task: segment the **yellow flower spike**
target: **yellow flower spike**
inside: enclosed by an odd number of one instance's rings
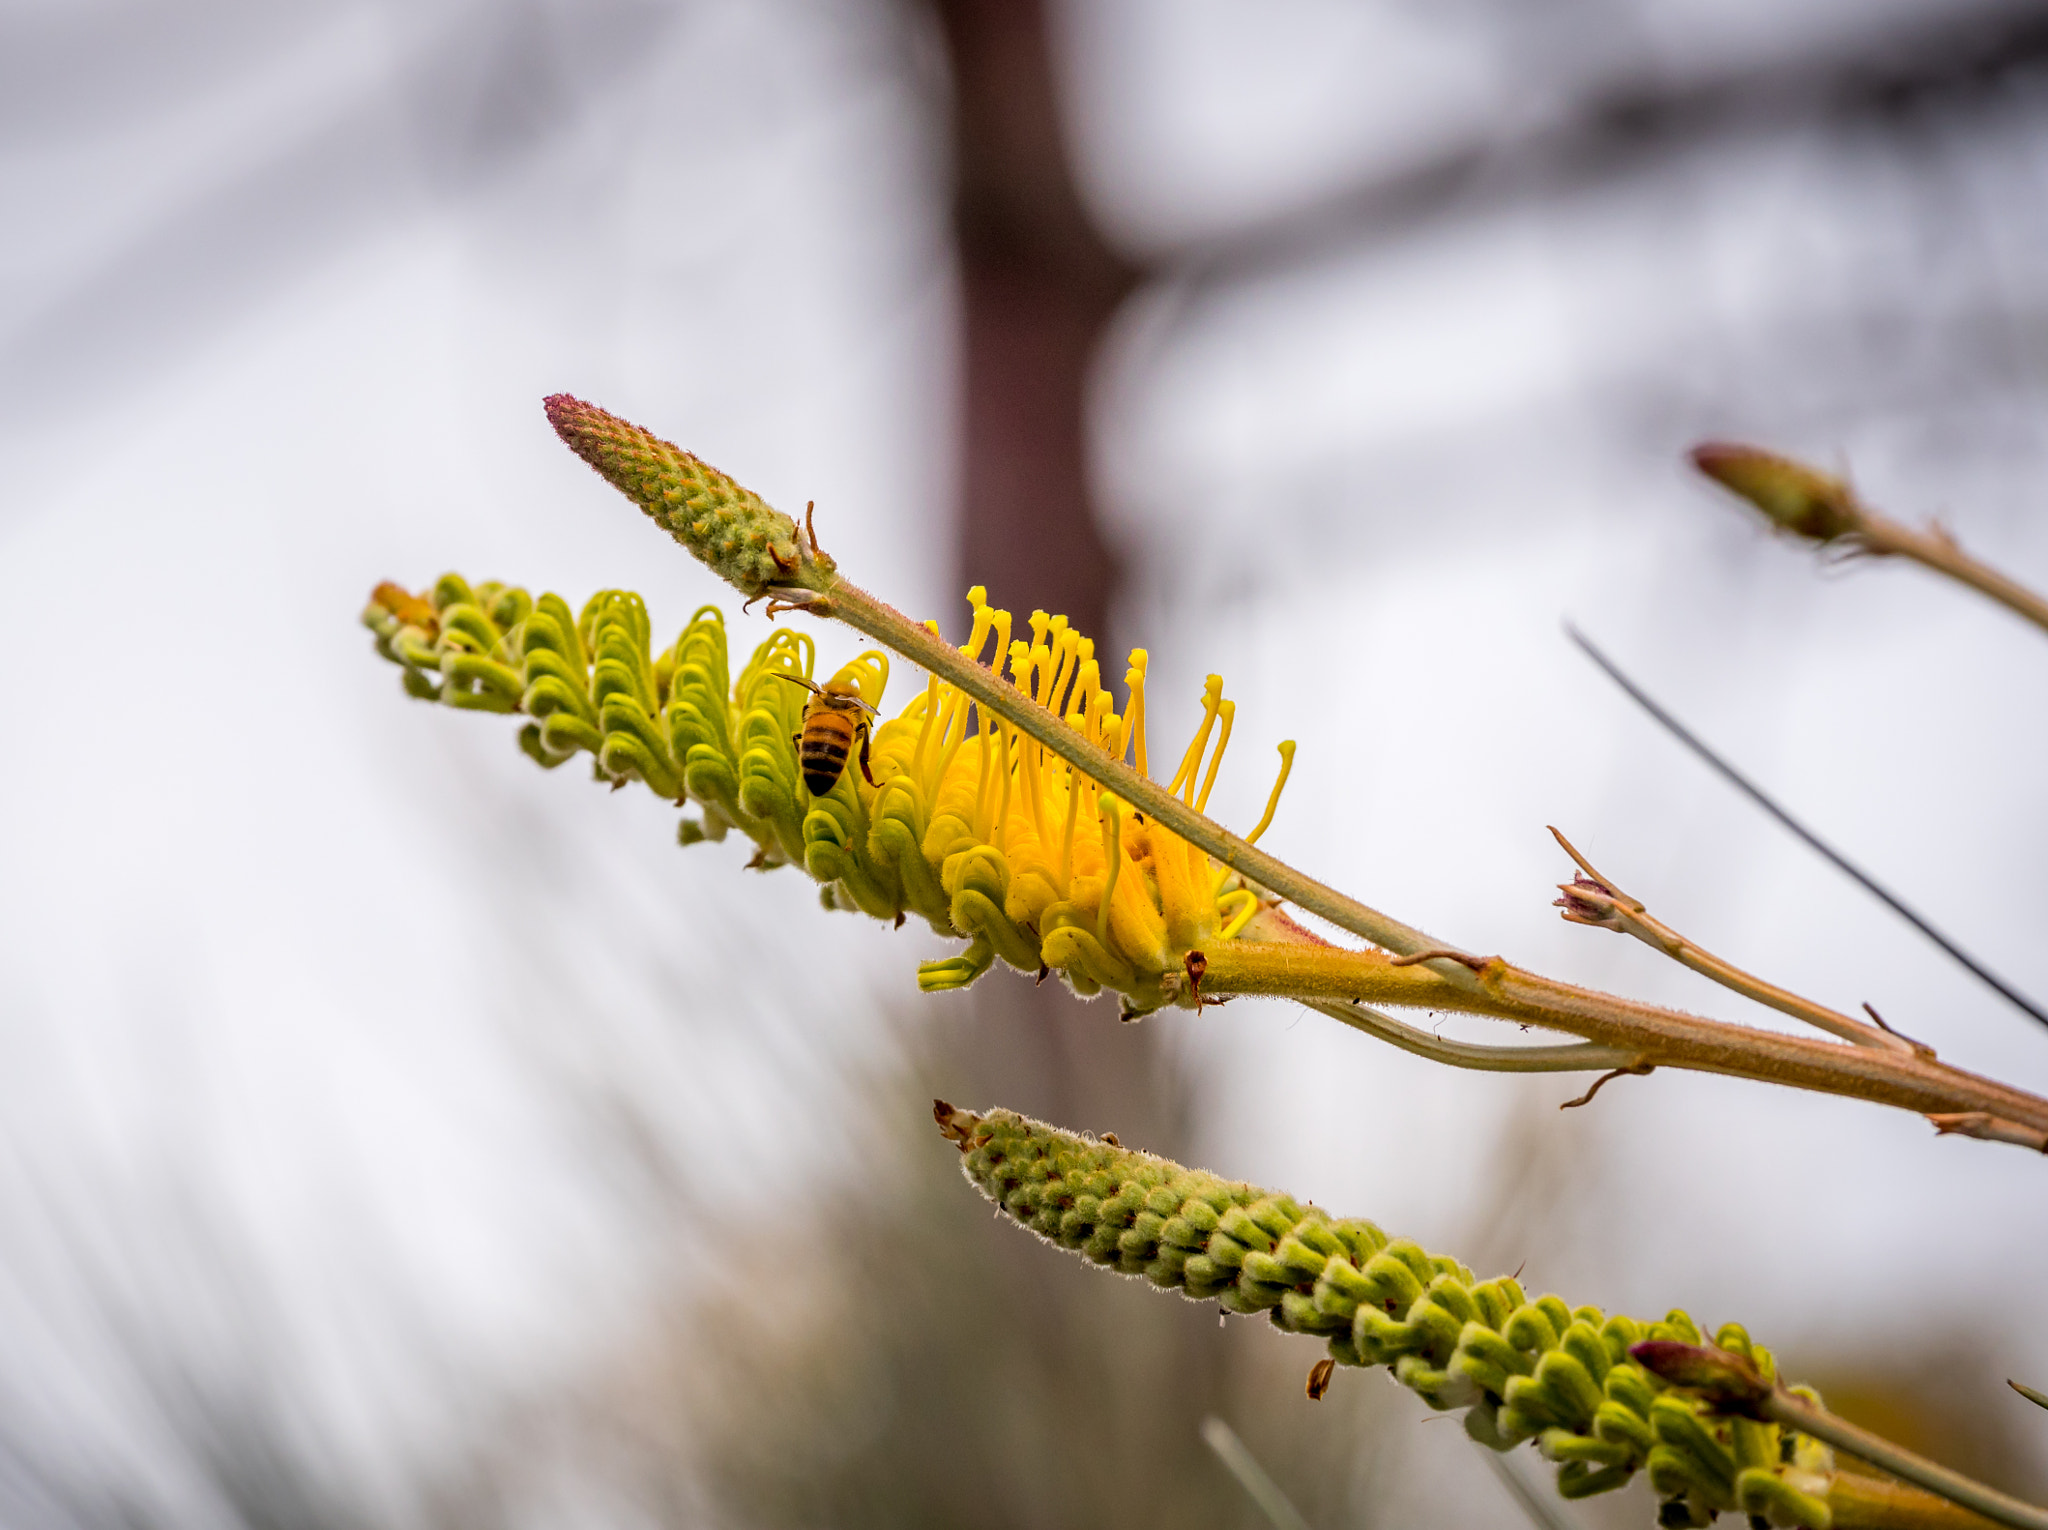
[[[547,765],[587,748],[612,781],[635,776],[696,800],[703,817],[685,821],[684,843],[716,838],[735,825],[758,843],[757,866],[796,863],[824,886],[827,906],[891,920],[915,911],[955,947],[949,957],[920,967],[924,989],[962,987],[998,960],[1029,970],[1056,967],[1080,994],[1118,989],[1133,1015],[1181,994],[1160,980],[1179,973],[1186,955],[1241,933],[1260,902],[1255,891],[1221,873],[1197,847],[1103,788],[1085,757],[1078,767],[1025,727],[972,697],[942,665],[896,713],[871,725],[871,781],[849,769],[822,798],[804,789],[793,742],[809,698],[778,676],[812,678],[820,658],[810,633],[779,626],[729,681],[719,618],[702,610],[672,647],[653,654],[645,605],[629,591],[601,591],[576,618],[558,597],[450,580],[434,592],[433,628],[405,624],[392,602],[414,612],[404,591],[371,608],[381,654],[425,671],[502,658],[523,690],[506,702],[536,720],[530,732],[576,721],[590,736],[530,751]],[[1149,767],[1147,651],[1131,650],[1121,712],[1091,641],[1043,610],[1022,623],[972,590],[973,630],[955,653],[1007,689],[1044,702],[1092,755]],[[1203,721],[1173,785],[1191,803],[1207,802],[1231,734],[1234,710],[1213,678],[1204,693]],[[891,672],[887,654],[870,649],[843,665],[832,678],[872,706],[880,704]]]

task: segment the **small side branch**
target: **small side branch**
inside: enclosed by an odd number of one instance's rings
[[[1928,1114],[1928,1119],[1939,1135],[1956,1135],[2021,1146],[2048,1154],[2048,1131],[2002,1118],[1983,1111]]]
[[[1642,901],[1627,894],[1593,866],[1554,825],[1549,828],[1555,839],[1582,871],[1570,884],[1559,884],[1564,920],[1627,934],[1694,971],[1742,995],[1855,1044],[1912,1054],[1916,1049],[1908,1039],[1833,1010],[1762,980],[1705,950],[1649,913]]]
[[[1617,1067],[1602,1075],[1581,1095],[1560,1105],[1559,1110],[1577,1108],[1589,1104],[1607,1082],[1623,1076],[1641,1076],[1654,1072],[1655,1065],[1646,1063],[1630,1067]]]
[[[1717,753],[1635,683],[1585,635],[1567,623],[1565,633],[1613,682],[1673,737],[1807,845],[1912,926],[1973,975],[2039,1023],[2048,1026],[2048,1012],[1995,974],[1912,908],[1799,821],[1765,791]]]

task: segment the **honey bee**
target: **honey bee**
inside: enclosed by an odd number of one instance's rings
[[[875,710],[860,698],[851,682],[834,682],[822,687],[804,677],[777,670],[778,677],[803,685],[813,693],[803,712],[801,731],[793,737],[804,782],[812,797],[825,797],[837,783],[857,740],[859,765],[863,777],[871,786],[877,784],[870,770],[869,719]]]

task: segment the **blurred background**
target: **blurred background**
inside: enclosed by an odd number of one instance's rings
[[[533,769],[505,721],[410,703],[355,621],[370,585],[461,572],[563,592],[637,587],[665,633],[728,593],[556,444],[538,399],[573,390],[690,447],[787,509],[816,499],[822,540],[870,588],[961,633],[966,583],[1151,651],[1157,736],[1185,736],[1207,672],[1224,673],[1244,719],[1218,816],[1250,823],[1281,737],[1302,748],[1269,848],[1414,924],[1562,976],[1761,1025],[1776,1021],[1628,942],[1558,921],[1553,823],[1657,913],[1719,953],[1841,1009],[1866,1001],[1964,1067],[2048,1088],[2048,1035],[1758,814],[1630,705],[1561,635],[1575,621],[1692,725],[2021,988],[2046,994],[2048,643],[1998,608],[1909,567],[1820,568],[1681,470],[1694,440],[1730,435],[1810,456],[2039,589],[2048,578],[2048,7],[1941,0],[1274,0],[412,0],[5,0],[0,27],[0,575],[13,611],[0,817],[0,1522],[55,1527],[1255,1525],[1197,1428],[1223,1416],[1319,1527],[1527,1523],[1463,1435],[1378,1374],[1344,1373],[1321,1405],[1301,1395],[1318,1347],[1105,1277],[992,1221],[929,1126],[929,1098],[1010,1106],[1307,1196],[1579,1304],[1743,1322],[1843,1411],[2021,1492],[2048,1492],[2048,1427],[2002,1380],[2047,1380],[2048,1180],[2022,1152],[1931,1136],[1911,1115],[1693,1075],[1627,1079],[1560,1116],[1585,1080],[1456,1074],[1277,1003],[1159,1015],[1139,1026],[1002,970],[964,996],[916,995],[931,937],[823,914],[800,875],[743,876],[737,845],[677,849],[670,806]],[[1587,1527],[1649,1523],[1642,1485],[1563,1512]]]

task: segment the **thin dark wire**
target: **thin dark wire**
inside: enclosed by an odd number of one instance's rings
[[[1723,759],[1630,680],[1594,643],[1568,622],[1564,629],[1569,638],[1648,714],[1699,757],[1805,843],[1900,916],[1972,974],[2038,1022],[2048,1027],[2048,1013],[1980,964],[1914,910],[1804,826],[1760,788]]]

